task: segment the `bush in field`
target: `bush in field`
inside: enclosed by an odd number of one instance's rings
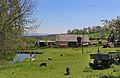
[[[112,64],[111,67],[113,70],[113,72],[120,72],[120,70],[119,66]]]
[[[111,68],[115,68],[115,65],[113,64],[112,63]]]
[[[106,74],[99,77],[100,78],[120,78],[120,74],[119,76],[120,72],[119,74],[120,70],[120,67],[118,65],[112,64],[111,67],[113,71],[112,70],[111,74]]]
[[[120,68],[115,68],[114,67],[113,72],[120,72]]]

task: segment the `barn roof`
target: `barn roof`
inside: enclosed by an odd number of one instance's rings
[[[77,42],[77,37],[81,37],[83,42],[89,42],[89,36],[87,35],[65,35],[67,34],[63,35],[64,34],[60,35],[56,35],[56,41],[62,41],[73,42]]]
[[[56,41],[52,41],[48,40],[49,41],[41,40],[37,41],[40,42],[54,42]]]

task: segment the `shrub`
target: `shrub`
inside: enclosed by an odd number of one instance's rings
[[[113,68],[113,72],[120,72],[120,68]]]

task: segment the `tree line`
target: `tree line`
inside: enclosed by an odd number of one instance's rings
[[[115,38],[120,40],[120,16],[119,16],[113,19],[107,20],[108,19],[104,20],[101,20],[101,21],[103,25],[101,26],[97,26],[89,27],[81,29],[69,29],[67,32],[67,34],[77,34],[75,35],[87,34],[98,33],[102,36],[100,37],[105,37],[104,33],[105,35],[105,33],[109,35],[107,36],[114,35]]]
[[[94,27],[90,27],[81,29],[71,29],[73,30],[69,29],[67,32],[67,34],[78,34],[78,35],[82,34],[86,34],[97,33],[101,33],[108,32],[108,29],[104,26],[92,26]]]

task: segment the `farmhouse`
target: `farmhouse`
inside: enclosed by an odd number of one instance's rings
[[[63,34],[59,35],[56,35],[56,47],[78,47],[83,43],[84,44],[89,43],[89,36],[87,35],[70,35]]]

